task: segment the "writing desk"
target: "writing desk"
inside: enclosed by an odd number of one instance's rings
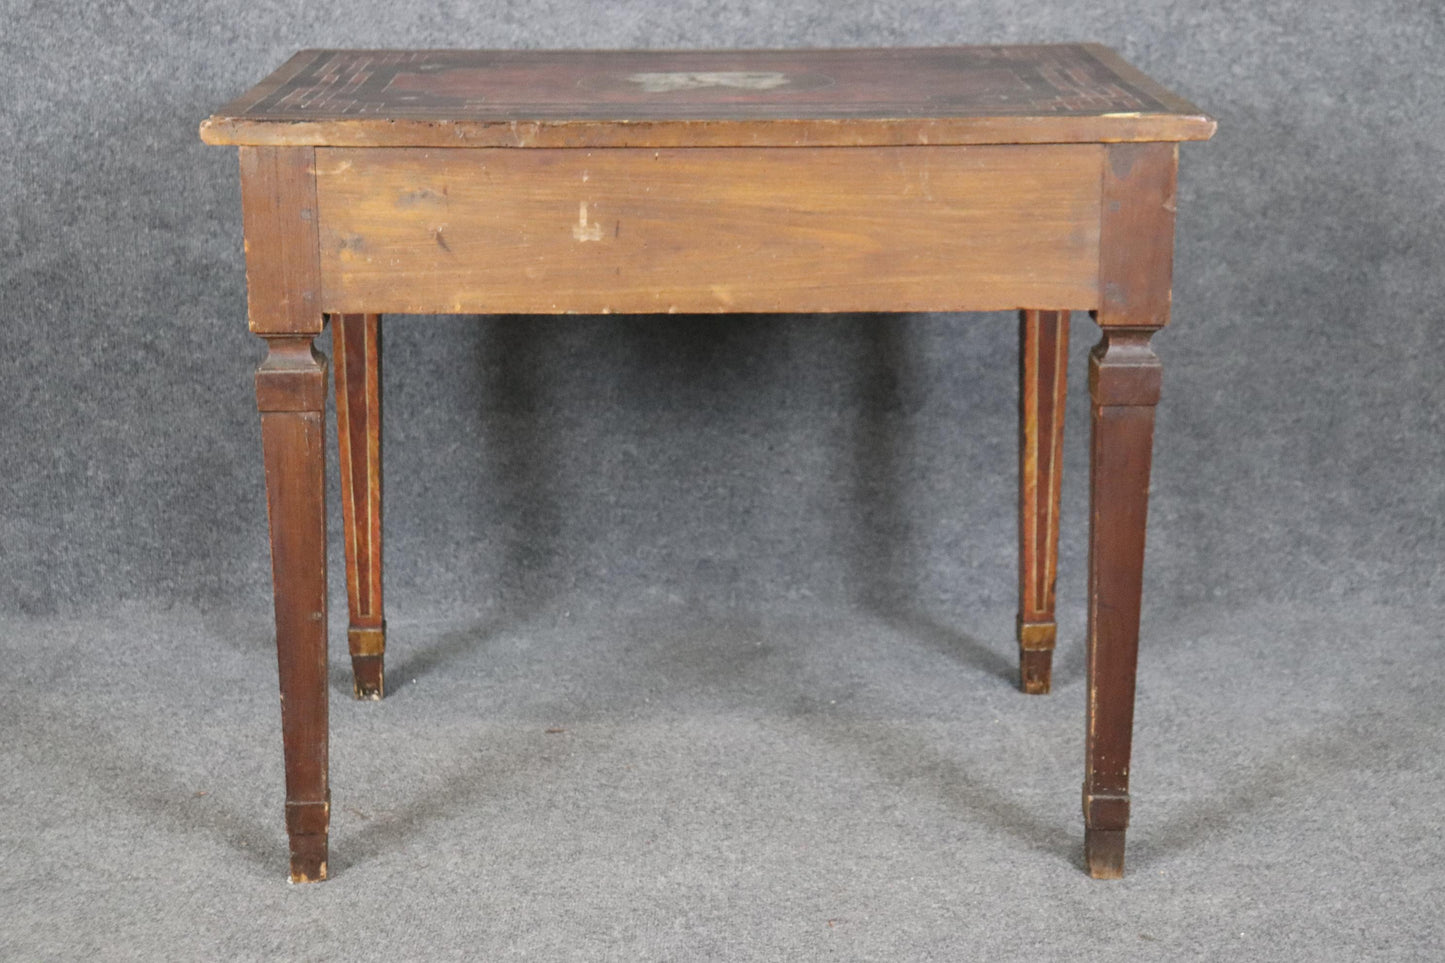
[[[271,537],[292,881],[325,879],[329,822],[324,418],[327,364],[312,340],[332,323],[353,671],[358,698],[382,697],[385,626],[381,600],[380,313],[837,312],[1020,310],[1019,647],[1023,691],[1047,692],[1055,637],[1054,598],[1069,311],[1092,311],[1103,335],[1090,354],[1091,421],[1086,760],[1083,800],[1087,866],[1095,877],[1122,876],[1148,482],[1161,368],[1149,340],[1169,320],[1177,142],[1210,138],[1216,124],[1099,45],[1050,45],[860,50],[606,52],[594,51],[304,51],[201,125],[205,142],[239,146],[250,327],[269,347],[256,375]]]

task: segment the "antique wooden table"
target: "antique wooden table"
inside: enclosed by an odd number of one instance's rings
[[[1103,332],[1088,361],[1092,403],[1084,809],[1086,865],[1095,877],[1122,876],[1148,482],[1161,368],[1149,340],[1169,320],[1177,142],[1210,138],[1216,123],[1100,46],[1055,45],[867,50],[624,52],[304,51],[201,125],[205,142],[239,146],[250,326],[269,346],[256,376],[270,523],[292,881],[325,879],[329,815],[324,421],[327,364],[312,342],[332,322],[353,670],[358,698],[381,698],[383,683],[379,346],[380,313],[871,312],[1020,310],[1019,610],[1017,635],[1023,691],[1047,692],[1055,637],[1054,584],[1069,311],[1090,310]]]

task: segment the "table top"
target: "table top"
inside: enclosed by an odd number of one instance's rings
[[[863,146],[917,144],[1065,143],[1204,140],[1213,134],[1216,122],[1130,65],[1109,49],[1092,43],[1051,45],[854,49],[627,51],[308,50],[300,52],[250,91],[220,109],[200,126],[202,139],[213,144],[268,145],[468,147]]]

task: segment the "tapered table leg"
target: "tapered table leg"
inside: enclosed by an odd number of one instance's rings
[[[1052,656],[1056,640],[1055,593],[1058,553],[1063,431],[1067,378],[1069,312],[1024,310],[1020,314],[1019,581],[1019,607],[1017,623],[1020,687],[1025,693],[1042,694],[1050,690]]]
[[[327,873],[327,837],[329,818],[327,656],[327,608],[324,414],[326,361],[313,350],[311,337],[268,337],[269,353],[256,374],[257,399],[261,417],[271,547],[286,783],[286,825],[290,841],[292,882],[324,880]]]
[[[1103,166],[1100,235],[1100,305],[1095,315],[1104,333],[1090,356],[1089,381],[1091,401],[1090,498],[1088,583],[1086,769],[1083,791],[1086,865],[1096,879],[1123,876],[1126,831],[1130,813],[1129,780],[1148,496],[1155,414],[1162,382],[1162,368],[1150,345],[1151,336],[1169,321],[1177,160],[1177,145],[1166,143],[1120,143],[1107,146]]]
[[[269,352],[256,372],[255,389],[261,418],[272,564],[285,767],[285,821],[290,843],[290,879],[296,883],[326,878],[329,816],[327,662],[327,580],[325,486],[325,442],[326,362],[312,344],[325,325],[320,304],[314,150],[308,147],[243,147],[240,151],[243,217],[245,228],[249,325],[252,331],[266,340]]]
[[[1129,815],[1129,776],[1148,496],[1155,412],[1160,391],[1161,367],[1149,344],[1151,330],[1107,329],[1090,358],[1091,432],[1086,768],[1083,801],[1086,830],[1086,862],[1092,876],[1112,879],[1123,875],[1125,834]]]
[[[380,325],[376,314],[339,314],[332,317],[335,389],[349,610],[348,642],[353,666],[354,692],[357,699],[381,699],[384,692],[385,625],[382,601],[382,583]]]

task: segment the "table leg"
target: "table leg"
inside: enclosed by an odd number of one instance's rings
[[[243,220],[245,227],[249,323],[252,331],[266,340],[269,352],[256,372],[255,389],[261,419],[271,548],[286,784],[286,826],[290,841],[290,878],[294,883],[321,880],[327,875],[327,835],[329,826],[325,465],[326,360],[314,350],[313,340],[322,330],[314,158],[312,148],[243,147],[240,151]]]
[[[1090,356],[1091,421],[1086,772],[1083,790],[1086,865],[1096,879],[1123,876],[1126,829],[1130,811],[1129,779],[1147,506],[1155,410],[1163,374],[1149,341],[1169,320],[1178,145],[1170,143],[1123,143],[1107,145],[1103,162],[1100,234],[1100,306],[1095,314],[1104,334]]]
[[[286,783],[286,824],[290,841],[292,882],[323,880],[327,872],[327,836],[329,820],[327,657],[327,607],[324,416],[326,360],[314,350],[311,336],[267,336],[269,352],[256,374],[256,394],[261,416],[271,547]]]
[[[332,316],[335,389],[349,611],[348,639],[353,669],[354,693],[357,699],[381,699],[384,692],[385,625],[382,601],[382,583],[380,329],[378,314],[340,314]]]
[[[1069,312],[1024,310],[1020,314],[1019,572],[1019,606],[1017,626],[1021,691],[1032,694],[1044,694],[1050,690],[1052,656],[1056,641],[1055,588],[1058,556],[1063,427],[1066,390]]]
[[[1161,385],[1161,366],[1149,343],[1153,330],[1107,329],[1090,357],[1090,390],[1092,402],[1088,615],[1088,687],[1086,737],[1086,779],[1083,789],[1086,864],[1095,878],[1117,878],[1123,876],[1125,835],[1129,814],[1129,776],[1148,496],[1155,412]]]

